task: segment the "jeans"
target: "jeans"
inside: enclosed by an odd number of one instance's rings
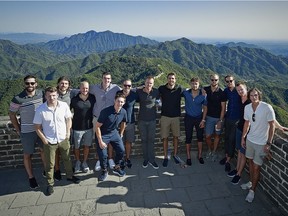
[[[139,130],[142,143],[142,147],[144,160],[152,162],[154,162],[155,158],[154,146],[156,129],[156,120],[151,121],[147,121],[139,120],[138,123]]]
[[[236,138],[236,134],[237,124],[238,120],[225,119],[225,152],[229,157],[233,158],[235,152]]]
[[[121,164],[124,154],[125,150],[122,139],[121,138],[117,130],[114,131],[108,134],[102,135],[102,141],[108,145],[110,143],[115,151],[116,155],[115,156],[115,164],[117,165]],[[100,147],[98,143],[98,139],[96,137],[95,142],[96,140],[97,152],[99,157],[100,165],[103,170],[106,170],[107,168],[108,156],[108,148],[102,149]]]

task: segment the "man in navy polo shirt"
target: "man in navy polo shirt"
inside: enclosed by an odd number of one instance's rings
[[[125,103],[125,95],[120,93],[115,95],[114,105],[106,108],[101,111],[95,127],[96,139],[97,152],[99,157],[100,163],[102,170],[98,178],[99,181],[104,181],[107,177],[108,174],[107,167],[108,154],[107,149],[109,143],[111,144],[116,153],[115,160],[115,165],[113,171],[113,173],[121,177],[125,175],[125,171],[120,168],[120,165],[125,151],[122,139],[126,124],[127,115],[126,110],[122,108]],[[120,132],[117,131],[120,124]]]

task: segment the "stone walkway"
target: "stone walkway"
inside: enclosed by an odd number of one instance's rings
[[[82,181],[79,185],[70,184],[66,181],[63,173],[63,180],[55,183],[55,193],[48,197],[44,195],[45,188],[45,179],[41,176],[42,171],[39,167],[34,169],[35,175],[41,187],[38,190],[34,191],[29,188],[27,178],[24,169],[20,169],[0,170],[1,181],[0,188],[0,215],[5,216],[48,215],[46,216],[81,215],[109,215],[118,216],[163,215],[174,216],[189,215],[193,216],[240,215],[259,215],[263,216],[274,215],[282,215],[279,211],[262,191],[258,189],[253,203],[247,203],[245,199],[247,192],[240,188],[240,184],[247,181],[248,177],[246,173],[238,186],[231,185],[231,178],[227,177],[223,167],[219,163],[205,160],[205,165],[200,165],[193,154],[192,167],[182,168],[170,160],[167,168],[162,168],[162,159],[157,157],[157,162],[160,168],[156,170],[149,165],[146,169],[142,168],[142,158],[132,158],[133,165],[131,169],[126,169],[127,176],[121,178],[114,175],[110,172],[106,181],[99,183],[97,179],[98,173],[91,172],[87,174],[77,174]],[[90,168],[94,167],[96,161],[90,161]]]

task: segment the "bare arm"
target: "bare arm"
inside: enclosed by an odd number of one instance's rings
[[[199,126],[200,128],[204,128],[206,120],[205,121],[207,114],[207,106],[205,105],[203,105],[203,115],[202,120]]]
[[[20,125],[15,112],[13,112],[9,111],[9,117],[11,122],[17,133],[18,134],[20,134]]]
[[[96,137],[98,141],[99,146],[102,150],[103,149],[107,148],[107,144],[103,142],[102,137],[101,131],[100,128],[102,125],[102,123],[97,122],[96,124],[95,131]]]
[[[245,123],[244,123],[242,136],[241,145],[243,148],[246,148],[246,141],[245,139],[249,130],[250,124],[250,122],[246,120],[245,119]]]
[[[126,122],[121,122],[120,127],[120,131],[119,132],[122,139],[126,126]]]
[[[47,146],[48,142],[48,141],[45,136],[42,130],[42,128],[41,124],[35,124],[35,126],[36,132],[40,139],[42,140],[43,144],[46,144]]]
[[[70,132],[72,125],[72,118],[66,118],[66,139],[69,139],[70,137]]]
[[[284,131],[288,131],[288,128],[283,126],[276,120],[274,121],[275,125],[275,128],[279,129],[284,132]]]

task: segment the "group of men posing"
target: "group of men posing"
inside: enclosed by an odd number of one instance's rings
[[[130,157],[132,144],[135,140],[135,120],[134,107],[135,103],[139,102],[138,127],[142,144],[143,156],[142,168],[146,168],[149,164],[155,169],[160,168],[155,160],[154,146],[156,127],[157,106],[161,105],[160,133],[163,141],[164,158],[162,163],[163,167],[168,167],[168,140],[171,129],[173,140],[173,159],[176,164],[183,162],[177,154],[180,132],[181,98],[185,99],[185,115],[184,119],[186,140],[185,139],[187,157],[185,166],[192,166],[191,154],[192,134],[195,126],[198,149],[197,158],[200,164],[204,164],[202,153],[202,145],[205,131],[205,138],[208,148],[205,159],[217,160],[217,150],[223,126],[225,129],[225,157],[219,163],[225,166],[225,170],[232,179],[232,184],[238,184],[247,159],[249,159],[250,182],[240,186],[244,189],[250,189],[246,199],[250,203],[254,198],[254,192],[260,176],[260,167],[263,163],[264,156],[268,153],[274,133],[275,126],[287,130],[276,121],[274,112],[271,106],[261,100],[261,92],[255,87],[248,92],[245,83],[240,82],[236,84],[233,76],[228,75],[224,78],[227,86],[223,91],[219,86],[219,77],[216,73],[210,76],[211,85],[200,89],[200,79],[195,77],[190,80],[191,89],[184,89],[176,83],[176,73],[167,74],[167,83],[158,88],[154,88],[154,77],[150,76],[146,78],[144,86],[133,88],[131,79],[124,80],[122,89],[117,85],[111,83],[111,75],[108,71],[102,74],[102,83],[89,86],[88,81],[81,81],[79,90],[70,90],[70,80],[66,77],[59,77],[57,87],[47,87],[44,91],[37,89],[37,80],[35,76],[28,75],[24,79],[25,89],[11,100],[9,115],[12,123],[20,136],[24,154],[24,165],[29,178],[30,187],[35,188],[39,187],[32,170],[31,158],[35,148],[35,143],[38,143],[45,170],[43,174],[47,179],[46,195],[51,195],[54,191],[54,180],[61,180],[59,153],[64,164],[67,180],[78,184],[81,180],[74,176],[70,154],[70,140],[74,144],[75,160],[74,174],[82,170],[86,172],[90,171],[87,161],[94,134],[98,158],[94,169],[99,172],[98,180],[103,181],[107,178],[109,166],[113,173],[121,177],[125,175],[124,167],[132,168]],[[236,169],[231,171],[230,161],[234,155],[235,145],[238,152]],[[81,164],[79,147],[83,145],[83,160]],[[15,116],[19,111],[21,122]]]

